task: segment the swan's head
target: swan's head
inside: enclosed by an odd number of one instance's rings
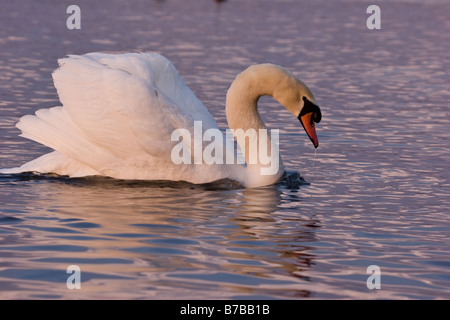
[[[308,100],[309,99],[305,96],[302,97],[303,102],[303,106],[298,116],[299,120],[306,132],[308,136],[316,148],[318,147],[319,143],[315,128],[315,123],[319,123],[321,119],[321,111],[319,107],[315,104]]]
[[[288,71],[283,68],[276,66],[278,69],[275,73],[278,77],[277,83],[275,86],[273,97],[278,101],[295,116],[297,117],[305,130],[316,149],[319,144],[318,138],[316,133],[315,124],[321,122],[321,110],[315,103],[314,97],[311,91],[307,86]]]

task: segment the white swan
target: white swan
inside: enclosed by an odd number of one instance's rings
[[[201,121],[203,131],[217,127],[214,118],[186,85],[171,62],[161,55],[154,53],[134,53],[116,54],[90,53],[83,55],[73,55],[59,61],[59,67],[53,74],[54,83],[63,106],[39,110],[36,114],[22,117],[16,126],[22,131],[21,136],[38,142],[56,150],[16,168],[1,169],[0,173],[14,173],[27,172],[52,173],[74,177],[99,175],[122,179],[187,181],[193,183],[205,183],[227,178],[237,181],[247,188],[272,184],[278,181],[284,170],[279,154],[270,154],[271,160],[280,162],[274,174],[261,174],[261,168],[267,167],[267,162],[249,163],[249,147],[245,153],[246,164],[175,164],[170,155],[177,142],[172,140],[173,131],[182,127],[193,133],[194,121]],[[320,109],[315,104],[313,95],[307,86],[283,68],[272,64],[262,64],[249,67],[237,76],[227,93],[226,106],[227,121],[231,129],[255,129],[257,133],[266,128],[257,110],[257,101],[261,95],[271,95],[299,119],[316,149],[319,143],[313,122],[319,122],[321,117]],[[218,156],[226,156],[217,149]],[[242,138],[236,141],[242,147]],[[191,146],[191,140],[182,142]],[[202,141],[202,146],[208,143]]]

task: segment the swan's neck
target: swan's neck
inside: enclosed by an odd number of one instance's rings
[[[277,150],[274,154],[270,153],[270,163],[268,166],[266,161],[261,161],[258,154],[258,160],[256,164],[252,160],[251,148],[244,144],[251,144],[252,139],[245,135],[243,137],[235,134],[236,141],[244,154],[249,174],[255,179],[258,172],[278,161],[278,170],[272,175],[263,174],[257,179],[274,182],[280,178],[284,171],[280,155],[278,151],[278,141],[276,141],[277,146],[273,146],[274,140],[274,132],[266,131],[266,127],[260,116],[257,107],[257,103],[260,97],[264,95],[268,95],[273,97],[290,111],[297,117],[299,110],[298,103],[302,90],[294,90],[291,88],[300,88],[305,86],[283,68],[269,64],[254,65],[238,75],[230,87],[227,94],[226,109],[226,114],[229,127],[235,132],[240,130],[247,132],[254,130],[256,135],[256,141],[253,140],[259,147],[261,143],[266,144],[266,150]],[[262,135],[267,133],[268,138],[264,140]],[[309,91],[307,95],[312,95]]]

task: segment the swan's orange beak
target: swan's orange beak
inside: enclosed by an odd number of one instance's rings
[[[315,124],[313,118],[313,112],[311,112],[299,117],[299,119],[308,136],[316,148],[318,147],[319,143],[315,128]]]
[[[318,147],[319,143],[315,128],[315,123],[319,123],[321,120],[321,111],[319,107],[310,101],[305,97],[303,95],[302,99],[304,103],[303,108],[302,108],[298,117],[300,121],[308,136],[316,148]]]

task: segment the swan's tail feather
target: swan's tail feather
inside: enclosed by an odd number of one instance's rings
[[[58,152],[59,151],[54,151],[24,164],[20,167],[0,169],[0,174],[18,174],[27,172],[46,173],[53,173],[61,175],[66,175],[72,177],[80,177],[96,175],[100,175],[99,172]]]
[[[55,108],[37,110],[36,115],[27,115],[21,118],[19,122],[16,125],[22,132],[21,136],[28,139],[35,141],[66,154],[68,153],[72,153],[73,145],[74,144],[80,145],[81,139],[76,133],[76,128],[71,122],[70,118],[66,116],[63,107],[53,107]]]
[[[37,111],[35,115],[29,115],[22,117],[16,125],[22,132],[21,136],[37,142],[56,150],[60,154],[65,156],[64,158],[60,157],[56,160],[67,162],[69,160],[79,164],[75,167],[83,166],[91,168],[91,170],[96,172],[105,167],[105,163],[113,160],[111,154],[92,143],[89,139],[73,122],[63,107],[54,107],[49,109],[42,109]],[[27,171],[50,172],[48,168],[42,171],[35,164],[43,164],[42,160],[33,164],[33,166],[27,164],[19,168],[25,168],[32,169]],[[55,165],[60,167],[60,164]]]
[[[95,153],[96,148],[92,148],[92,146],[79,129],[75,126],[62,107],[54,107],[54,108],[38,110],[35,115],[29,115],[22,117],[16,125],[22,132],[21,136],[40,143],[57,151],[46,154],[19,167],[0,169],[0,174],[17,174],[25,172],[53,173],[75,177],[91,175],[99,175],[98,171],[92,168],[89,164],[78,161],[77,157],[83,152]],[[95,157],[91,157],[91,161],[95,161]]]
[[[0,168],[0,174],[18,174],[24,172],[20,167],[16,167],[12,168]]]

